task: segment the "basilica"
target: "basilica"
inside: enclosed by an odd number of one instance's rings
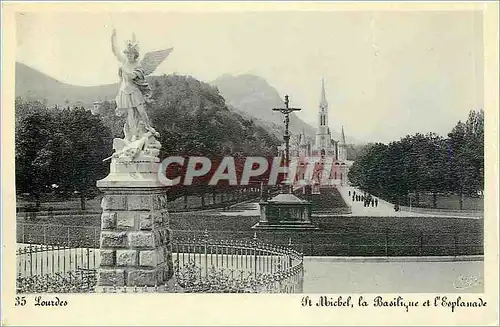
[[[299,162],[307,161],[311,157],[322,158],[323,164],[331,166],[330,175],[330,179],[335,184],[343,184],[347,182],[347,173],[353,161],[348,160],[347,151],[347,145],[343,125],[341,131],[340,140],[333,140],[328,123],[329,109],[325,89],[324,80],[322,80],[321,96],[318,111],[318,116],[316,133],[314,141],[308,140],[304,132],[292,138],[290,145],[290,158],[299,158]],[[300,173],[296,177],[300,179]]]

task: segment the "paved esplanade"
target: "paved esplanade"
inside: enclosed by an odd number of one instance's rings
[[[440,214],[438,209],[428,213],[422,213],[406,211],[401,210],[397,212],[393,209],[395,205],[372,195],[373,199],[378,198],[378,206],[373,206],[365,207],[363,201],[353,201],[352,197],[354,190],[358,196],[366,193],[353,186],[343,186],[337,185],[337,188],[346,203],[352,208],[352,212],[349,214],[342,214],[342,216],[360,216],[383,217],[423,217],[427,216],[449,218],[464,218],[481,219],[481,216],[473,216],[459,213],[451,215],[444,212]],[[236,204],[226,211],[214,211],[213,214],[219,214],[227,216],[258,216],[260,213],[259,204],[257,202],[253,203]],[[330,216],[333,214],[322,214],[319,216]],[[349,191],[351,191],[351,195],[349,197]]]
[[[399,216],[397,217],[406,216],[426,216],[425,214],[421,214],[413,212],[400,211],[396,212],[394,209],[394,205],[388,202],[374,196],[372,196],[372,199],[377,199],[378,203],[376,207],[371,204],[365,208],[364,201],[353,201],[352,197],[355,191],[356,196],[357,195],[361,196],[365,194],[370,195],[366,193],[359,189],[351,186],[342,186],[338,185],[337,188],[345,202],[353,209],[351,215],[356,216]],[[349,190],[352,193],[349,197]]]
[[[351,206],[353,212],[349,215],[356,216],[379,216],[410,217],[415,217],[417,216],[422,217],[426,216],[454,218],[472,218],[479,219],[480,217],[461,214],[451,215],[443,213],[440,214],[439,209],[426,213],[421,213],[403,210],[396,212],[394,209],[394,205],[375,196],[372,196],[373,199],[378,199],[378,206],[372,206],[372,205],[365,207],[363,201],[352,201],[352,196],[356,191],[356,195],[364,195],[365,193],[361,190],[355,187],[347,185],[342,185],[344,186],[337,185],[337,188],[346,203]],[[351,192],[349,196],[349,191]]]

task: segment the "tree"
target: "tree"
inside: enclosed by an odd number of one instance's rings
[[[63,189],[67,191],[79,194],[81,201],[81,209],[85,210],[85,199],[95,193],[96,189],[96,181],[103,178],[107,175],[109,165],[101,161],[112,153],[111,131],[105,127],[101,119],[82,108],[78,108],[71,111],[63,110],[58,113],[55,120],[59,125],[59,136],[63,136],[66,139],[60,141],[61,158],[65,160],[60,160],[58,166],[62,168],[63,173],[58,180],[58,185]]]
[[[437,193],[450,191],[460,195],[460,208],[463,208],[463,194],[473,195],[484,188],[484,111],[470,111],[467,121],[463,124],[460,120],[445,139],[434,133],[409,135],[386,146],[382,144],[368,145],[360,155],[353,165],[349,173],[349,179],[358,186],[374,194],[393,200],[405,199],[413,193],[416,197],[416,206],[419,202],[419,197],[422,192],[431,192],[433,196],[433,206],[437,207]]]
[[[449,163],[451,178],[450,189],[458,193],[460,197],[460,208],[463,209],[463,198],[464,194],[472,195],[484,189],[484,114],[482,110],[470,112],[466,123],[459,122],[448,135],[449,141]]]
[[[433,193],[433,207],[437,208],[437,194],[446,190],[447,180],[449,180],[447,167],[446,164],[446,141],[441,137],[431,132],[428,136],[428,151],[426,155],[428,163],[425,179],[425,189]]]
[[[21,97],[16,97],[15,102],[15,129],[16,134],[20,126],[20,122],[26,117],[31,114],[36,113],[42,114],[48,111],[48,109],[42,101],[27,101]]]
[[[99,114],[105,126],[110,129],[111,133],[113,137],[120,138],[124,137],[123,127],[125,122],[124,118],[117,116],[115,112],[116,106],[116,102],[103,101],[100,106]]]
[[[48,190],[48,187],[54,183],[56,170],[52,169],[56,160],[54,144],[51,140],[51,116],[48,111],[44,110],[40,112],[27,113],[19,118],[18,125],[16,129],[16,147],[15,151],[16,171],[16,186],[17,190],[23,193],[29,192],[34,197],[38,208],[40,201],[40,195]],[[17,106],[30,106],[26,103],[21,101],[16,102],[16,111],[25,109],[23,108],[18,109]],[[39,106],[39,102],[34,102],[33,107]]]
[[[33,195],[39,205],[40,194],[52,191],[52,185],[57,185],[59,191],[69,194],[79,193],[83,210],[85,206],[85,198],[90,195],[95,188],[95,182],[106,175],[108,166],[101,160],[111,154],[111,135],[109,129],[105,127],[100,119],[82,108],[57,110],[46,109],[37,111],[39,103],[18,101],[17,106],[28,106],[30,109],[24,117],[20,117],[19,127],[16,133],[16,187],[18,192],[29,193]]]

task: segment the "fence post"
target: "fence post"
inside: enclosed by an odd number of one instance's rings
[[[31,242],[29,246],[30,262],[30,277],[33,276],[33,254],[32,245]]]
[[[290,255],[292,248],[292,241],[290,236],[289,238],[289,248],[287,252],[288,252],[289,266],[290,267],[292,267],[292,256]]]
[[[93,241],[94,246],[93,244],[94,249],[97,248],[101,247],[100,246],[98,242],[97,241],[97,228],[94,228],[94,243]]]
[[[254,278],[256,278],[257,274],[257,235],[255,231],[253,241],[253,248],[254,256],[253,254],[254,260],[253,259],[254,268]]]
[[[387,258],[388,254],[388,231],[386,227],[385,232],[385,255]]]
[[[55,255],[54,251],[55,253],[54,249],[54,245],[51,245],[51,254],[52,262],[51,260],[52,269],[51,274],[53,275],[55,274],[54,272],[55,266],[54,262],[55,264],[55,258],[54,253]]]
[[[87,265],[87,269],[90,269],[90,254],[89,250],[90,250],[88,246],[86,249],[86,251]]]
[[[458,254],[458,238],[457,233],[454,233],[454,252],[455,258]]]
[[[208,255],[207,250],[208,242],[208,231],[209,230],[205,229],[204,236],[204,251],[205,269],[205,276],[207,279],[208,275],[208,260],[207,253]]]
[[[421,231],[420,234],[420,256],[424,255],[423,254],[423,231]]]

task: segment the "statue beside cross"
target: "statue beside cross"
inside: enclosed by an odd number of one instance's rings
[[[289,124],[290,120],[289,116],[292,112],[302,110],[299,108],[289,108],[289,96],[285,94],[285,108],[273,108],[272,111],[278,111],[285,115],[284,124],[285,122],[285,131],[284,135],[285,147],[285,164],[287,172],[287,176],[288,184],[285,188],[286,192],[284,193],[293,193],[293,184],[288,178],[290,161],[289,146],[290,137],[289,130]]]

